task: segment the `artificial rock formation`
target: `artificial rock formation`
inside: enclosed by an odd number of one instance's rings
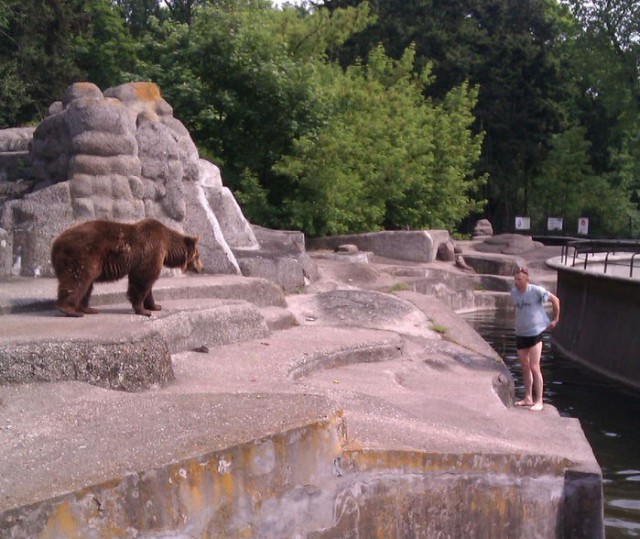
[[[32,192],[19,199],[10,199],[0,205],[0,275],[45,276],[52,274],[49,259],[50,244],[60,232],[79,221],[103,219],[131,222],[147,217],[154,217],[183,232],[200,235],[200,248],[205,270],[210,273],[241,273],[233,249],[252,251],[260,249],[255,234],[229,190],[223,186],[218,167],[199,158],[197,149],[184,125],[174,117],[171,106],[164,100],[155,84],[143,82],[126,84],[102,92],[92,83],[76,83],[68,88],[62,100],[51,105],[49,114],[35,129],[29,155],[30,172],[34,185]]]
[[[475,228],[474,226],[473,235],[474,237],[489,236],[493,236],[493,228],[489,220],[485,219],[481,219],[477,221]]]

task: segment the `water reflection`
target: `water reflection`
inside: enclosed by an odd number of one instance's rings
[[[603,472],[604,484],[606,537],[610,539],[640,537],[640,409],[640,392],[595,374],[579,364],[568,359],[552,348],[547,335],[544,342],[542,365],[545,384],[544,400],[554,405],[561,415],[578,418]],[[520,397],[524,390],[513,335],[513,314],[509,311],[484,311],[463,315],[501,356],[513,374],[516,386],[516,397]]]

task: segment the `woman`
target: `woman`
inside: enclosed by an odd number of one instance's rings
[[[560,305],[559,298],[542,287],[530,284],[528,270],[524,268],[518,268],[514,275],[514,286],[511,292],[516,314],[515,332],[516,336],[516,346],[522,370],[525,393],[523,399],[516,402],[516,406],[522,406],[529,407],[531,411],[541,411],[543,407],[543,379],[541,371],[542,333],[546,330],[552,330],[559,323]],[[549,320],[545,307],[546,302],[551,302],[553,309],[553,320]]]

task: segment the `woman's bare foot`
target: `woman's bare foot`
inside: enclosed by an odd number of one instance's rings
[[[530,411],[542,411],[543,409],[543,404],[541,403],[536,403],[531,406]]]
[[[515,406],[520,407],[530,407],[534,405],[534,403],[525,399],[518,401],[515,404]]]

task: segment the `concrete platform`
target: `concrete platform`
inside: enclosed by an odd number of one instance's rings
[[[0,378],[22,363],[20,384],[5,378],[0,393],[0,537],[343,537],[350,534],[424,537],[478,536],[479,530],[500,529],[520,537],[568,537],[573,530],[585,537],[602,537],[601,472],[577,420],[561,417],[551,405],[538,414],[513,407],[513,380],[497,355],[444,301],[398,286],[395,295],[388,290],[406,281],[391,270],[394,260],[364,265],[318,259],[322,278],[301,294],[286,296],[264,280],[217,276],[160,279],[153,293],[164,308],[150,319],[133,315],[123,300],[124,282],[97,288],[95,305],[103,305],[101,314],[70,320],[49,310],[56,288],[53,280],[19,280],[0,283]],[[137,346],[140,370],[171,372],[166,378],[123,392],[84,375],[77,357],[106,343],[129,343],[126,363],[135,368]],[[59,365],[56,381],[29,380],[35,365],[52,365]],[[451,264],[411,265],[414,269],[458,272]],[[119,364],[108,350],[94,364]]]

